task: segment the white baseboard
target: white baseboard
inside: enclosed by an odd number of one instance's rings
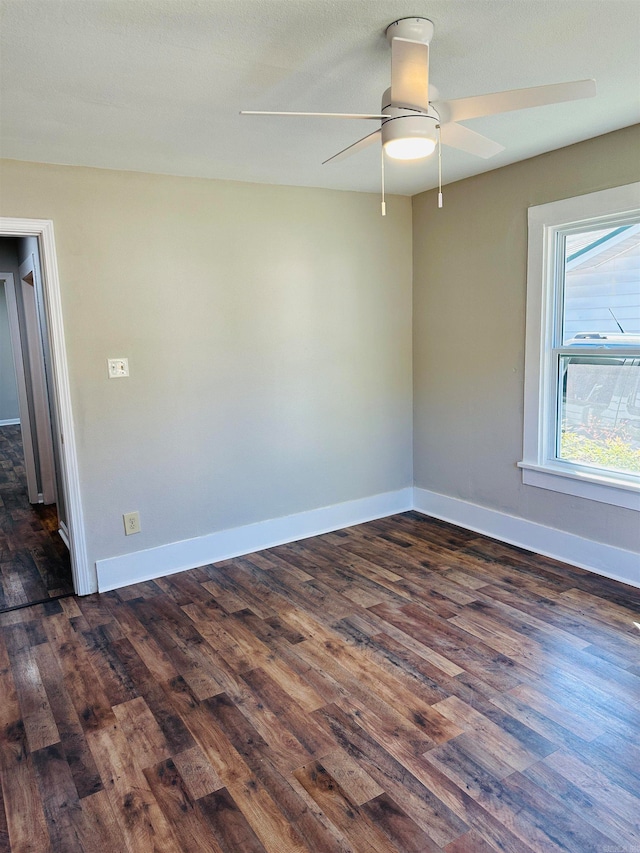
[[[419,488],[407,489],[386,493],[222,531],[96,562],[98,589],[102,592],[239,556],[413,509],[428,515],[499,540],[633,586],[640,588],[640,554],[594,541],[501,512]]]
[[[20,419],[18,418],[14,418],[10,419],[4,419],[0,420],[0,427],[2,426],[15,425],[19,425],[20,423]]]
[[[636,587],[640,588],[640,554],[601,543],[504,513],[416,487],[414,491],[414,509],[420,512],[502,541]]]
[[[410,510],[413,503],[413,488],[390,492],[213,533],[202,537],[181,541],[96,562],[99,593],[261,550]]]

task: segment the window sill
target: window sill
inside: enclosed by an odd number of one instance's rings
[[[640,486],[633,483],[594,473],[585,473],[577,471],[570,471],[550,465],[544,466],[521,461],[517,464],[522,470],[524,484],[625,508],[640,511]]]

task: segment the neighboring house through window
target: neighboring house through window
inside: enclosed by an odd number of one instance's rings
[[[523,483],[640,510],[640,182],[530,208],[527,289],[527,334],[525,376],[525,411]]]

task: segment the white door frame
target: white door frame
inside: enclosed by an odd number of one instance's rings
[[[96,581],[88,563],[84,522],[80,491],[79,474],[65,343],[59,279],[55,246],[53,224],[52,220],[8,218],[0,217],[0,236],[21,237],[34,236],[38,239],[43,282],[44,306],[50,341],[53,379],[53,393],[59,418],[59,439],[61,462],[61,479],[65,497],[70,555],[74,587],[77,595],[85,595],[96,591]]]

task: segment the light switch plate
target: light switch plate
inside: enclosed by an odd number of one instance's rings
[[[108,372],[109,378],[129,377],[129,371],[128,358],[108,358]]]

